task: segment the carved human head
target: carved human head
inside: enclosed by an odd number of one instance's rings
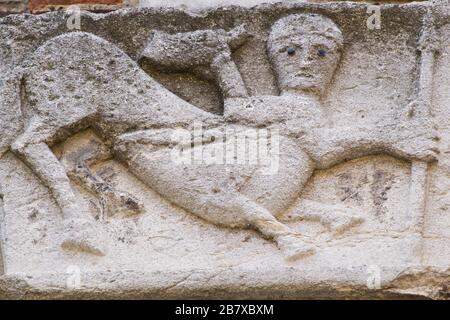
[[[341,51],[343,44],[343,37],[340,30],[333,21],[326,17],[315,14],[294,14],[280,19],[273,24],[267,43],[267,48],[270,60],[276,73],[279,87],[282,92],[290,91],[299,92],[309,92],[320,95],[324,92],[332,78],[341,57]]]

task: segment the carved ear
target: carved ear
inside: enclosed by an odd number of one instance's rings
[[[150,52],[149,47],[153,47],[155,44],[156,39],[160,38],[163,34],[166,34],[164,32],[157,30],[151,30],[148,37],[145,45],[142,50],[140,54],[138,55],[137,60],[138,61],[145,57],[146,55],[146,53]]]
[[[227,41],[229,46],[231,50],[235,50],[245,43],[247,40],[253,37],[253,35],[247,31],[247,26],[246,24],[242,24],[227,32]]]
[[[157,30],[151,30],[148,37],[147,42],[147,44],[152,42],[154,38],[156,33],[160,31]]]

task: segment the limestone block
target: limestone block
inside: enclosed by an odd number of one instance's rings
[[[375,5],[359,3],[321,1],[220,7],[194,13],[189,7],[124,9],[106,14],[60,11],[34,15],[10,15],[0,19],[0,291],[0,298],[100,298],[349,298],[447,298],[450,279],[450,210],[449,124],[450,21],[447,1]]]

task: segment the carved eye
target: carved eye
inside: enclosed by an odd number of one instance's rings
[[[287,48],[287,53],[290,57],[291,56],[295,55],[295,49],[291,47]]]
[[[318,56],[321,57],[325,57],[326,55],[326,51],[323,49],[319,49],[317,52]]]

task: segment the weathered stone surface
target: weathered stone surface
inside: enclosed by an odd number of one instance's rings
[[[17,298],[84,297],[136,297],[159,298],[200,297],[284,298],[357,297],[448,297],[450,250],[447,242],[450,238],[448,144],[450,126],[448,118],[450,56],[449,47],[450,24],[448,1],[381,6],[380,29],[366,23],[373,13],[362,3],[323,3],[271,4],[248,8],[233,6],[195,13],[180,9],[121,10],[107,14],[55,12],[38,15],[13,15],[0,19],[0,133],[1,238],[4,270],[0,280],[0,296]]]
[[[13,13],[17,13],[26,12],[28,8],[28,1],[18,0],[1,0],[0,3],[0,16],[3,15]]]
[[[119,5],[119,7],[122,3],[122,0],[29,0],[29,8],[31,12],[40,12],[51,11],[49,10],[65,7],[72,5],[89,6],[93,9],[97,8],[107,8],[108,6]]]

